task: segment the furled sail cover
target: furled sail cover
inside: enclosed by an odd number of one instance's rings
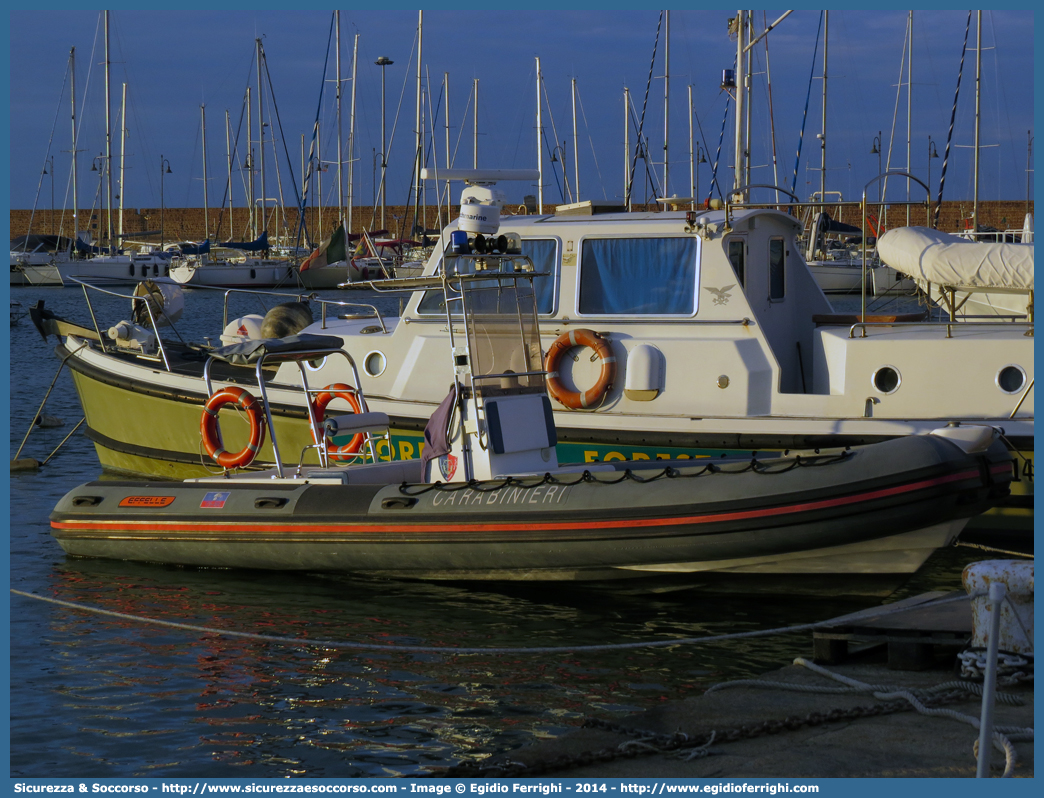
[[[887,231],[878,240],[877,245],[881,261],[914,279],[952,287],[1033,290],[1034,244],[974,242],[955,235],[924,227],[905,227]]]
[[[230,241],[219,244],[221,247],[254,252],[263,251],[269,249],[269,245],[267,231],[264,231],[254,242],[236,242]]]

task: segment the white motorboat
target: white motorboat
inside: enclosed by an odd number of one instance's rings
[[[501,228],[519,239],[522,250],[545,276],[537,280],[541,335],[562,460],[589,461],[696,457],[727,451],[866,444],[931,430],[948,421],[998,425],[1025,465],[1018,501],[1031,502],[1034,368],[1032,324],[914,323],[896,318],[837,315],[816,285],[798,246],[799,221],[775,209],[727,209],[720,211],[505,217]],[[106,467],[153,476],[202,476],[206,471],[198,453],[198,408],[207,398],[198,350],[160,339],[147,351],[114,346],[89,328],[52,323],[44,329],[67,335],[58,352],[68,359],[99,457]],[[440,297],[420,290],[407,301],[400,318],[384,319],[374,310],[341,315],[325,313],[301,332],[336,336],[362,367],[363,386],[372,407],[393,419],[393,440],[380,455],[401,460],[419,456],[424,443],[421,431],[453,376],[438,353],[449,335]],[[308,444],[307,422],[295,399],[299,377],[289,369],[274,372],[269,390],[275,426],[301,449]],[[430,276],[443,269],[443,250],[491,245],[459,228],[460,219],[447,227],[425,269]],[[315,384],[331,385],[347,379],[339,362],[313,363]],[[230,366],[217,379],[229,385],[250,377]]]

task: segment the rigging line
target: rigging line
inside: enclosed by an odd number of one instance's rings
[[[810,69],[810,74],[806,96],[806,100],[802,120],[802,125],[799,134],[799,138],[795,160],[795,164],[792,177],[791,192],[796,194],[796,186],[800,160],[803,144],[804,133],[808,115],[811,91],[815,68],[817,61],[818,46],[823,25],[823,11],[821,11],[816,40],[813,52],[812,65]]]
[[[624,201],[625,207],[630,205],[635,170],[639,153],[642,148],[642,132],[646,113],[658,46],[659,37],[663,20],[663,10],[659,16],[650,65],[641,118],[638,130],[638,138],[625,193]],[[648,162],[646,168],[648,172]]]
[[[65,88],[68,83],[70,74],[69,64],[67,62],[67,67],[58,100],[45,154],[45,164],[50,153],[54,138],[55,131],[63,101]],[[43,171],[42,169],[38,179],[38,185],[35,198],[28,225],[27,234],[31,233],[33,221],[36,211],[42,189],[43,177]],[[51,176],[53,181],[53,163]],[[51,223],[53,227],[53,217]]]
[[[709,155],[709,148],[707,144],[705,135],[702,129],[702,124],[694,107],[694,114],[700,134],[700,139],[702,142],[705,152]],[[717,186],[716,179],[713,175],[708,198],[709,199],[713,190]],[[728,109],[729,96],[726,94],[726,102],[725,115],[727,119]],[[718,186],[719,192],[719,198],[723,199],[721,195],[720,186]]]
[[[546,83],[541,76],[541,86],[543,90],[544,100],[550,119],[555,141],[555,146],[558,147],[558,138],[557,129],[553,114],[547,93],[546,87]],[[564,181],[568,190],[568,181],[565,175],[566,170],[565,157],[565,149],[563,146],[563,161],[562,161]],[[570,196],[570,201],[572,201],[572,192],[568,192]],[[545,146],[546,148],[546,134],[544,134]],[[553,148],[550,153],[553,158]]]
[[[991,10],[987,10],[991,30],[993,35],[994,65],[994,76],[996,89],[994,93],[995,102],[998,97],[1003,100],[1004,113],[1007,120],[1007,130],[1009,134],[1010,151],[1014,173],[1018,175],[1020,167],[1016,160],[1016,150],[1014,140],[1014,127],[1011,122],[1010,112],[1005,91],[1005,81],[1000,81],[999,49],[997,43],[997,37],[995,25],[995,19]],[[1000,116],[1000,112],[998,107],[994,117],[994,123]],[[1001,135],[997,135],[998,141]]]
[[[279,133],[287,163],[286,167],[289,172],[291,184],[296,202],[299,208],[301,201],[297,191],[296,178],[294,174],[293,161],[287,149],[286,139],[282,124],[277,101],[274,92],[266,56],[262,47],[262,57],[266,76],[268,80],[268,88],[271,106],[274,111],[277,124],[279,128]],[[280,205],[280,211],[284,216],[284,227],[285,221],[283,190],[278,160],[278,150],[273,139],[272,145],[273,149],[273,156],[276,161],[276,174]]]
[[[946,175],[953,137],[957,107],[969,35],[972,16],[973,11],[969,11],[967,20],[966,28],[952,110],[950,122],[941,170],[939,186],[934,217],[932,226],[937,229],[941,210],[941,206]]]
[[[462,122],[459,127],[457,140],[454,146],[453,153],[451,159],[451,165],[455,163],[456,158],[465,125],[467,120],[467,116],[470,109],[472,100],[474,93],[474,83],[473,88],[469,91],[468,100],[462,118]]]
[[[434,152],[435,130],[435,122],[438,118],[439,111],[441,107],[445,88],[445,84],[441,85],[437,103],[433,114],[430,93],[430,70],[426,67],[426,88],[428,103],[428,111],[431,149],[428,153],[433,155],[432,162],[438,189],[436,195],[436,227],[440,232],[440,238],[443,227],[442,204],[441,205],[442,190],[441,181],[438,180],[438,159],[437,152]],[[421,233],[422,243],[426,234],[427,226],[425,215]],[[446,195],[447,217],[450,213],[449,209],[450,197],[447,189]]]
[[[887,156],[885,163],[885,169],[886,173],[891,170],[891,158],[895,142],[895,133],[898,116],[899,102],[903,84],[903,70],[908,68],[908,58],[912,58],[912,53],[907,54],[907,43],[911,29],[909,17],[903,39],[903,55],[901,61],[899,78],[897,84],[896,98]],[[888,180],[886,176],[883,183],[882,197],[886,197]],[[909,76],[907,82],[907,88],[909,93]]]
[[[308,164],[302,177],[303,183],[299,207],[298,229],[295,236],[297,247],[301,244],[302,236],[307,236],[307,225],[305,219],[305,211],[309,193],[318,135],[320,130],[322,106],[329,66],[329,56],[334,30],[335,15],[332,11],[326,51],[324,58],[324,65],[317,107],[308,156]]]
[[[660,192],[655,173],[650,168],[648,158],[648,138],[641,135],[639,127],[637,123],[637,117],[632,104],[629,109],[632,127],[635,131],[639,144],[644,140],[644,146],[638,151],[642,153],[643,163],[647,182],[657,196],[663,196]]]
[[[724,199],[717,179],[717,175],[723,143],[725,130],[728,118],[731,99],[731,95],[726,94],[725,106],[721,129],[719,135],[719,140],[714,159],[712,170],[711,183],[708,189],[707,200],[708,204],[716,187],[718,190],[719,199]]]
[[[586,116],[579,89],[578,87],[577,92],[577,96],[580,103],[581,113],[585,128],[588,134],[589,143],[591,147],[592,154],[600,184],[602,185],[603,194],[603,198],[607,200],[608,198],[606,193],[604,181],[601,175],[593,140]]]
[[[539,654],[573,652],[593,652],[647,648],[661,648],[682,645],[691,645],[795,633],[845,624],[847,616],[798,625],[704,637],[676,638],[613,644],[593,644],[570,646],[499,647],[403,646],[345,641],[313,640],[244,632],[164,620],[108,610],[93,606],[26,592],[11,588],[10,592],[15,595],[63,607],[133,622],[227,637],[262,641],[285,645],[368,651],[385,651],[405,653],[476,654]],[[971,593],[949,596],[919,604],[919,608],[933,607],[976,598],[986,595],[986,590]],[[873,616],[879,618],[908,611],[909,607],[901,606],[890,608],[886,606]]]

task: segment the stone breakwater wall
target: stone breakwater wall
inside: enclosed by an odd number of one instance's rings
[[[163,215],[164,243],[180,241],[201,241],[208,237],[204,219],[209,223],[209,237],[213,242],[229,240],[230,230],[235,240],[247,240],[249,225],[247,208],[233,208],[230,222],[228,211],[212,207],[205,216],[203,208],[164,208]],[[10,211],[10,234],[12,238],[29,232],[31,219],[33,233],[72,233],[71,212],[47,209]],[[988,225],[1001,230],[1022,227],[1026,205],[1024,200],[980,202],[980,225]],[[134,241],[134,234],[160,230],[160,208],[124,209],[124,234]],[[967,228],[972,208],[971,201],[950,201],[943,203],[938,226],[942,231],[956,232]],[[267,226],[270,240],[280,237],[295,238],[298,224],[297,210],[275,211],[271,210]],[[385,215],[386,227],[392,237],[411,237],[413,207],[388,206]],[[337,218],[337,208],[324,208],[321,220],[318,210],[309,208],[305,217],[312,241],[329,235]],[[381,229],[379,208],[376,213],[376,224],[372,224],[374,214],[371,207],[355,207],[352,214],[351,233],[366,229]],[[88,225],[80,224],[92,232],[96,240],[104,237],[108,225],[105,212],[94,211]],[[860,214],[858,207],[832,208],[828,205],[831,215],[843,222],[859,226]],[[894,207],[888,210],[888,228],[906,224],[906,207]],[[429,231],[438,229],[440,221],[436,207],[427,207],[425,226]],[[925,225],[926,217],[924,207],[912,207],[910,216],[912,225]],[[510,204],[504,214],[524,213],[524,207]],[[449,218],[441,220],[443,225],[458,215],[459,207],[453,206]],[[160,240],[157,233],[140,239],[158,244]],[[555,205],[544,204],[545,212],[553,213]],[[118,233],[118,220],[114,212],[113,229]],[[1033,213],[1033,202],[1028,207]]]

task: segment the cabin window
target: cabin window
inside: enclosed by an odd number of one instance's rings
[[[745,243],[743,239],[739,238],[733,238],[728,241],[728,258],[731,264],[741,287],[745,287]]]
[[[555,308],[555,288],[558,274],[557,243],[556,239],[523,239],[521,246],[522,254],[528,256],[532,261],[536,272],[549,275],[534,279],[533,283],[537,301],[537,312],[542,315],[551,315]],[[418,307],[418,314],[432,314],[441,315],[445,314],[442,291],[426,291]],[[474,271],[474,260],[460,260],[457,266],[461,273],[470,273]]]
[[[769,254],[770,300],[783,300],[785,293],[785,243],[783,239],[774,237],[769,240]]]
[[[698,257],[698,242],[696,238],[583,239],[581,253],[578,306],[580,314],[649,315],[693,315],[696,310],[696,280]]]

